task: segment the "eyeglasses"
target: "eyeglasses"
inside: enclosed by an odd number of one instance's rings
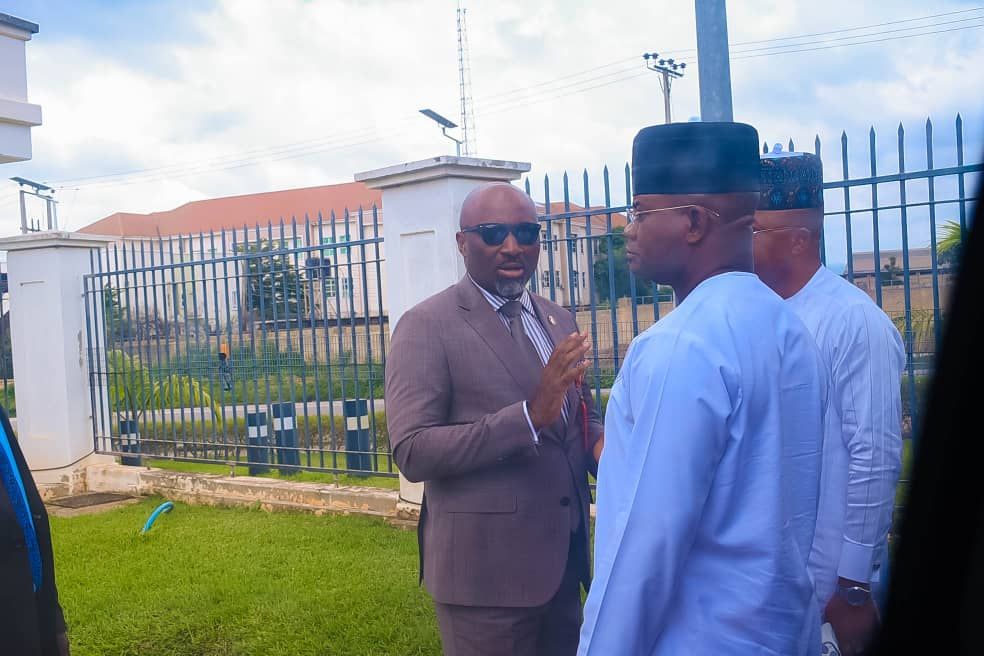
[[[525,246],[533,245],[538,241],[541,225],[535,222],[523,222],[513,224],[491,223],[480,224],[473,227],[462,229],[462,233],[478,233],[486,245],[493,246],[500,246],[511,232],[514,235],[518,244]]]
[[[764,228],[756,229],[753,228],[752,232],[753,236],[762,233],[787,230],[805,230],[809,231],[809,229],[805,227],[801,226],[783,226],[781,227]]]
[[[652,213],[691,208],[697,208],[705,210],[716,218],[720,218],[720,214],[717,212],[706,207],[699,205],[690,204],[688,205],[677,206],[671,207],[654,209],[639,211],[631,207],[627,209],[626,214],[629,222],[637,222],[641,216]]]

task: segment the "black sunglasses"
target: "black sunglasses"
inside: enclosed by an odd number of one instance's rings
[[[528,246],[537,243],[541,227],[539,223],[533,222],[524,222],[513,224],[487,223],[468,228],[462,229],[464,233],[474,232],[480,235],[485,244],[492,246],[499,246],[504,242],[509,233],[513,234],[520,245]]]

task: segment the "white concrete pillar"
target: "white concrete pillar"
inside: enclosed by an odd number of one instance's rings
[[[87,465],[113,461],[110,457],[93,455],[94,445],[83,276],[91,272],[90,253],[105,246],[112,238],[64,232],[42,232],[0,239],[0,250],[6,250],[10,304],[10,325],[15,382],[18,440],[40,490],[48,497],[76,493],[85,490],[84,470]],[[106,393],[94,395],[105,400]]]
[[[31,127],[41,125],[41,107],[28,102],[28,93],[26,66],[26,44],[39,29],[36,24],[5,14],[0,13],[0,163],[16,162],[30,159],[32,151],[31,138]]]
[[[385,267],[389,327],[392,332],[404,312],[420,302],[458,282],[465,273],[464,264],[457,250],[455,238],[462,203],[467,194],[477,186],[489,182],[512,182],[530,170],[530,163],[461,157],[443,156],[356,174],[354,179],[381,190],[386,252]],[[399,513],[418,514],[423,491],[423,484],[410,482],[401,476]]]

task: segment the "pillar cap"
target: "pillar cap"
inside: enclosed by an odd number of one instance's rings
[[[100,248],[117,241],[117,237],[85,234],[65,231],[45,231],[9,237],[0,238],[0,250],[10,252],[50,248],[83,248],[87,249]]]
[[[478,180],[493,182],[509,182],[520,178],[522,174],[530,171],[531,163],[524,162],[453,156],[440,156],[354,174],[355,181],[365,183],[370,189],[382,189],[446,178],[456,178]]]

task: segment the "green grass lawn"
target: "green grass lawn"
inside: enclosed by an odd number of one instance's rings
[[[294,482],[321,483],[369,487],[375,487],[395,490],[399,490],[399,479],[395,477],[371,476],[360,476],[312,471],[299,471],[295,474],[284,476],[275,467],[268,472],[260,475],[260,477],[286,480]],[[218,463],[203,463],[162,459],[144,458],[142,463],[147,466],[174,471],[209,474],[230,475],[230,469],[229,465]],[[248,476],[248,468],[244,466],[235,466],[235,476]]]
[[[354,516],[325,516],[177,505],[171,513],[161,516],[147,535],[139,536],[140,528],[161,499],[150,499],[103,514],[51,519],[59,593],[69,627],[73,656],[129,656],[350,655],[355,656],[440,654],[439,637],[430,600],[417,583],[417,550],[415,533],[396,529],[377,519]]]

